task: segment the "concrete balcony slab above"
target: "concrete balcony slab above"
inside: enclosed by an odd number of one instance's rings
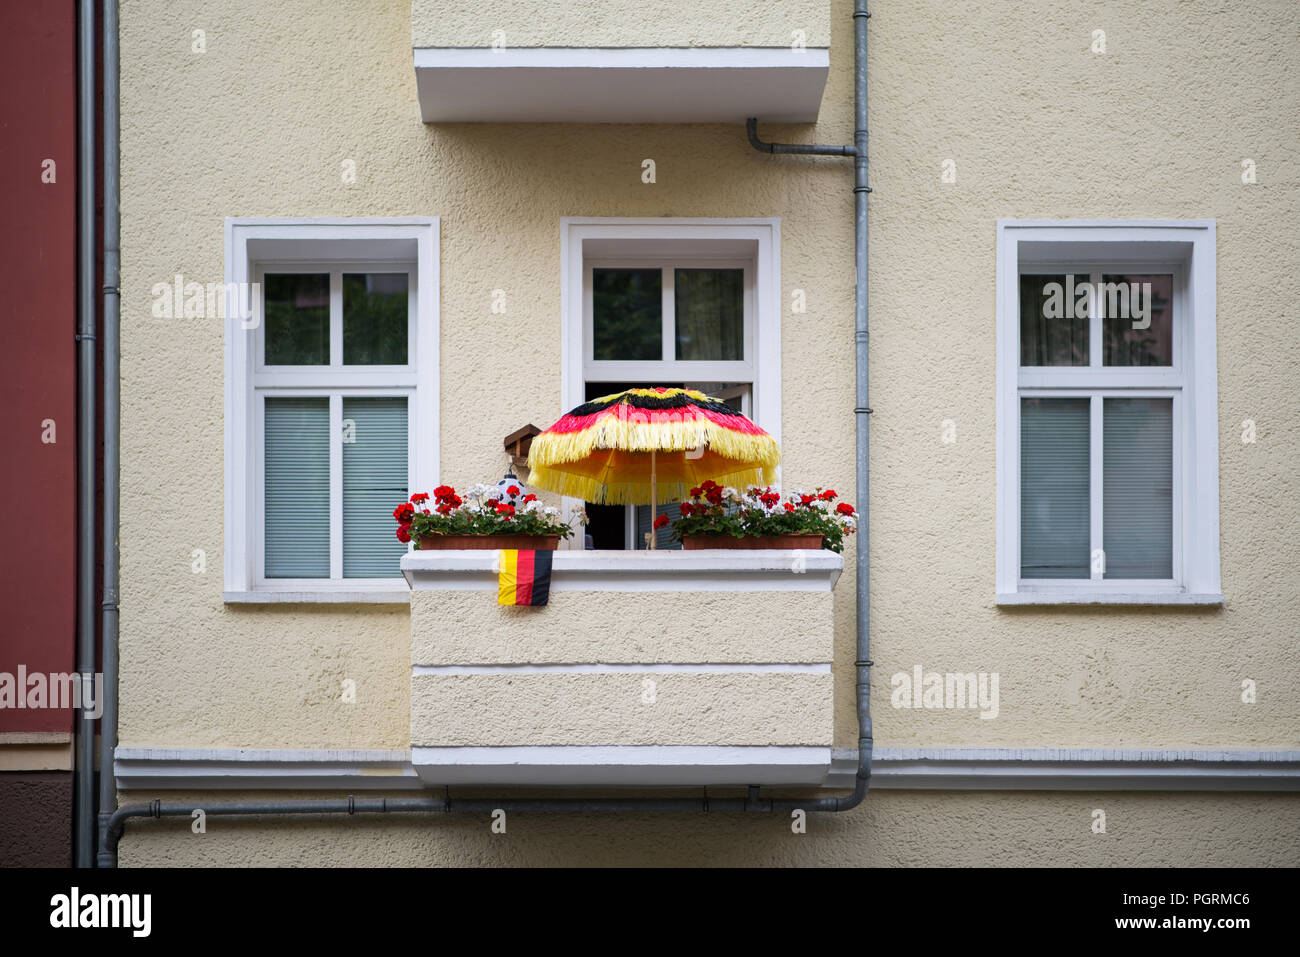
[[[756,47],[622,48],[415,48],[414,60],[421,117],[425,123],[742,123],[751,116],[773,123],[812,123],[817,120],[829,67],[829,51],[824,48]]]

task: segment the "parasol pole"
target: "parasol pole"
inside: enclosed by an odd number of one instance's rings
[[[657,517],[657,485],[656,462],[656,450],[652,447],[651,452],[650,485],[651,530],[648,541],[648,548],[652,550],[657,548],[657,536],[654,524]]]

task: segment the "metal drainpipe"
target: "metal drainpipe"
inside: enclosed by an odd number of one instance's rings
[[[105,0],[103,7],[103,157],[104,199],[103,230],[103,362],[104,366],[103,427],[104,434],[103,475],[103,580],[101,657],[104,685],[100,726],[99,834],[106,832],[117,800],[113,767],[117,733],[118,638],[119,626],[120,378],[120,309],[119,82],[118,0]],[[111,866],[112,862],[99,858],[100,866]]]
[[[854,146],[837,146],[767,143],[758,138],[756,117],[747,120],[747,133],[753,148],[773,154],[798,154],[854,157],[855,237],[855,345],[856,491],[859,510],[859,538],[856,556],[856,696],[859,727],[859,753],[858,786],[847,808],[860,803],[869,784],[873,741],[869,694],[870,667],[869,588],[869,417],[869,315],[868,282],[868,138],[867,79],[867,0],[855,0],[854,19],[855,52],[854,67],[855,101]]]
[[[853,147],[765,143],[757,137],[755,118],[747,121],[748,140],[758,150],[769,153],[850,156],[855,158],[856,367],[857,485],[860,519],[856,565],[857,595],[856,694],[859,725],[859,763],[853,792],[847,797],[804,799],[762,799],[758,787],[750,787],[746,798],[703,798],[620,799],[550,798],[536,799],[452,799],[448,791],[443,797],[322,799],[290,802],[237,802],[203,805],[204,814],[220,816],[385,813],[490,813],[494,811],[556,813],[643,812],[778,812],[791,811],[842,812],[856,807],[865,798],[871,771],[872,731],[869,702],[869,643],[868,414],[868,403],[867,194],[871,191],[867,184],[867,0],[855,0],[855,141]],[[100,866],[116,867],[117,850],[126,820],[137,817],[191,817],[195,806],[155,801],[148,804],[125,806],[114,811],[101,831]]]
[[[96,368],[95,342],[96,326],[96,299],[94,285],[96,274],[95,194],[95,17],[93,0],[80,0],[78,30],[78,103],[79,113],[78,174],[78,331],[76,335],[78,372],[78,521],[76,665],[82,681],[92,680],[95,667],[95,617],[93,606],[95,588]],[[74,843],[76,867],[92,867],[94,859],[94,721],[88,708],[77,708],[75,751],[76,778]]]

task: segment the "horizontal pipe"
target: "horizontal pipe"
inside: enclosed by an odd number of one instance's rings
[[[191,817],[198,808],[207,816],[302,815],[416,813],[441,814],[459,813],[490,814],[498,810],[508,813],[624,813],[628,812],[735,813],[767,813],[801,810],[808,812],[848,810],[862,801],[866,791],[866,779],[859,777],[854,791],[846,797],[811,799],[765,799],[758,796],[758,789],[753,787],[745,798],[671,798],[649,799],[627,798],[605,799],[569,798],[511,799],[460,799],[449,796],[414,798],[329,798],[306,801],[265,801],[192,804],[155,802],[120,807],[113,812],[103,833],[98,860],[100,867],[115,867],[118,847],[127,819],[136,818]]]
[[[855,146],[841,146],[806,144],[786,144],[763,141],[757,135],[757,118],[747,118],[746,126],[750,144],[758,151],[776,154],[798,154],[852,157],[856,155]]]

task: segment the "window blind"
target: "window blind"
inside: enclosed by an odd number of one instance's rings
[[[329,401],[328,397],[270,398],[265,399],[265,532],[264,573],[266,578],[328,578],[330,574],[330,498]]]
[[[396,540],[392,509],[407,497],[407,398],[343,398],[343,579],[383,579],[400,575],[398,564],[408,547]]]
[[[1172,398],[1104,398],[1103,405],[1103,547],[1106,557],[1104,578],[1172,579]]]
[[[343,577],[348,578],[396,577],[400,575],[399,561],[408,548],[396,539],[392,510],[408,496],[408,427],[407,401],[405,397],[379,398],[344,397],[343,402],[344,435],[343,454]]]
[[[1090,529],[1089,466],[1090,417],[1088,398],[1022,398],[1020,423],[1021,441],[1020,468],[1021,500],[1021,578],[1090,578]]]
[[[636,539],[633,545],[634,549],[645,549],[646,534],[652,530],[651,510],[649,505],[636,506]],[[657,549],[682,549],[681,544],[672,538],[672,529],[671,524],[655,531]],[[666,515],[672,523],[680,517],[679,503],[664,503],[656,505],[655,515]]]

